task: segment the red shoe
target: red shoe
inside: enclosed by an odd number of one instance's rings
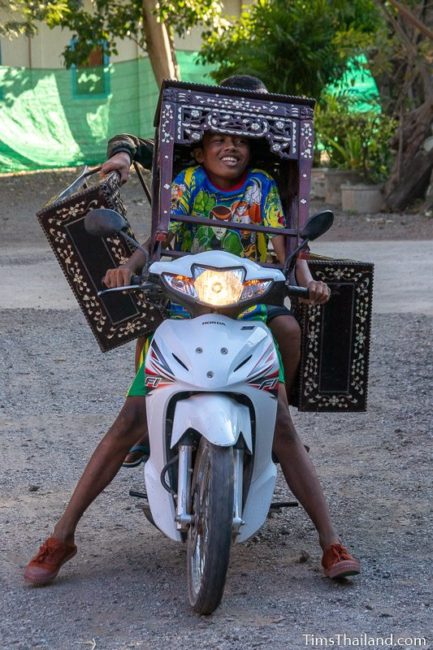
[[[326,576],[332,579],[341,578],[359,574],[360,572],[360,562],[350,554],[348,550],[344,546],[339,543],[335,543],[326,547],[323,553],[322,562],[321,562]]]
[[[63,542],[50,536],[42,545],[34,558],[30,561],[25,570],[24,575],[25,580],[35,585],[40,586],[47,584],[53,580],[57,575],[62,565],[73,557],[77,551],[76,545]]]

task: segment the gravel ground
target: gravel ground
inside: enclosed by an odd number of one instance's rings
[[[246,650],[271,646],[278,650],[294,650],[310,647],[421,647],[433,650],[432,618],[433,528],[431,513],[433,380],[432,318],[424,315],[375,314],[373,322],[369,408],[367,414],[295,414],[296,422],[320,475],[339,533],[362,562],[363,574],[343,584],[330,582],[320,572],[320,551],[314,530],[302,508],[292,508],[272,516],[254,539],[234,547],[222,606],[209,618],[193,615],[186,598],[185,548],[168,540],[148,524],[127,491],[141,488],[141,470],[123,471],[85,514],[77,536],[78,556],[64,567],[57,581],[50,588],[36,589],[24,585],[21,571],[62,510],[88,456],[122,404],[123,391],[132,375],[132,344],[102,356],[79,310],[66,310],[0,309],[0,427],[5,470],[0,479],[1,574],[3,596],[0,606],[0,648],[67,650],[81,648],[116,650],[125,648]],[[34,255],[33,246],[45,243],[33,216],[37,208],[63,184],[69,173],[0,178],[4,206],[1,255],[25,262]],[[414,239],[420,224],[432,227],[426,217],[393,215],[393,225],[398,218],[412,224],[400,237]],[[143,200],[131,188],[131,212],[140,212]],[[291,498],[280,476],[277,491],[280,498]],[[396,238],[394,226],[384,224],[385,232]],[[336,227],[336,239],[342,232],[344,216]],[[347,237],[357,229],[350,224],[345,226]],[[368,224],[382,216],[361,217]],[[367,225],[365,239],[372,233]]]

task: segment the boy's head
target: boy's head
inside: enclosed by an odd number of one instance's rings
[[[239,181],[247,168],[250,161],[250,145],[248,139],[240,136],[216,133],[210,132],[206,132],[198,145],[194,147],[193,154],[197,162],[202,165],[212,183],[223,189],[229,189]]]
[[[262,93],[269,93],[264,83],[257,77],[250,75],[233,75],[220,82],[220,86],[225,87],[247,90]]]
[[[229,189],[239,181],[250,163],[251,151],[249,139],[239,136],[206,132],[200,143],[194,146],[193,155],[197,162],[203,166],[212,182],[223,189]],[[249,75],[233,75],[223,80],[220,84],[222,86],[264,93],[268,92],[264,83],[257,77]]]

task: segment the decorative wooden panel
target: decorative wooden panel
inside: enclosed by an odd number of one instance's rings
[[[325,282],[330,286],[332,293],[330,301],[325,306],[315,306],[297,305],[298,313],[302,326],[302,349],[299,382],[293,404],[303,411],[365,411],[367,404],[370,337],[373,290],[373,265],[349,260],[313,259],[308,263],[314,277]]]
[[[112,208],[125,215],[125,209],[119,195],[120,184],[118,175],[114,173],[99,181],[96,175],[80,179],[52,200],[37,213],[37,217],[66,278],[101,348],[104,352],[154,330],[161,320],[160,312],[145,301],[142,293],[136,292],[119,293],[98,297],[97,292],[103,288],[102,279],[107,269],[116,267],[130,256],[132,249],[120,236],[96,237],[87,234],[84,227],[84,218],[89,210],[100,207]]]

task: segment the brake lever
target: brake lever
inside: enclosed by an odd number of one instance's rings
[[[131,284],[118,287],[104,289],[97,292],[97,296],[102,296],[109,293],[121,292],[127,290],[140,290],[150,295],[153,293],[158,297],[163,293],[161,287],[157,284],[153,282],[143,282],[141,276],[134,275],[130,277],[132,282]]]

